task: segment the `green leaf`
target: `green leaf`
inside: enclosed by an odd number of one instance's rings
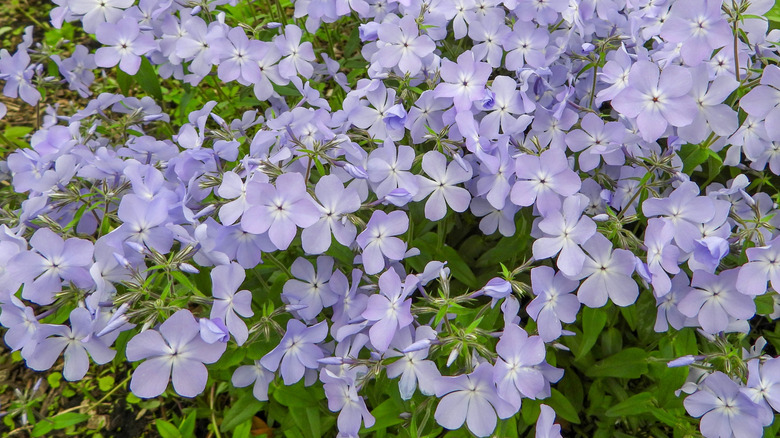
[[[638,378],[648,372],[647,354],[643,349],[637,348],[628,348],[595,364],[586,371],[586,375],[593,378],[598,377]]]
[[[679,426],[679,419],[674,415],[670,413],[663,409],[655,407],[651,407],[649,410],[650,412],[655,418],[669,426],[675,427]]]
[[[583,338],[579,350],[575,356],[575,359],[579,359],[584,354],[590,351],[597,341],[607,321],[607,316],[604,308],[596,309],[585,307],[582,318],[583,330]]]
[[[624,318],[628,324],[632,331],[636,331],[637,327],[638,318],[638,314],[637,307],[632,305],[633,306],[620,307],[620,311]]]
[[[32,436],[36,437],[43,436],[54,429],[63,429],[80,423],[89,419],[91,415],[72,412],[68,413],[60,414],[50,419],[46,419],[42,420],[36,424],[32,431]]]
[[[184,273],[177,271],[171,271],[171,274],[175,280],[176,280],[188,290],[196,295],[204,296],[204,294],[198,290],[197,286],[192,283],[188,277]]]
[[[116,73],[116,78],[118,86],[122,94],[128,95],[131,86],[133,82],[133,77],[129,75],[123,71],[117,68]]]
[[[63,377],[61,373],[57,372],[54,372],[47,376],[47,381],[51,387],[56,389],[60,386],[62,378]]]
[[[772,295],[768,294],[756,296],[754,300],[756,305],[756,313],[760,315],[768,315],[774,312],[774,299]]]
[[[98,379],[98,385],[100,390],[104,392],[106,392],[110,390],[114,387],[115,381],[115,379],[111,376],[105,376]]]
[[[698,145],[685,144],[681,148],[679,154],[683,162],[683,172],[690,175],[694,168],[704,163],[710,156],[709,148],[703,148]]]
[[[299,409],[296,414],[291,417],[306,438],[320,438],[322,435],[319,414],[319,408],[313,406],[303,409],[304,416]]]
[[[196,412],[194,409],[181,423],[179,427],[179,431],[182,437],[186,438],[194,436],[195,428],[196,416]]]
[[[405,420],[399,417],[399,412],[402,412],[404,406],[400,406],[391,398],[386,400],[373,409],[371,412],[375,419],[375,424],[366,431],[372,432],[387,429],[387,428],[404,422]]]
[[[49,433],[53,428],[52,422],[48,419],[44,419],[36,423],[31,432],[31,436],[36,437],[40,437],[45,435]]]
[[[283,96],[301,96],[301,93],[292,85],[281,86],[273,83],[274,90]]]
[[[608,409],[605,413],[606,416],[611,417],[621,417],[641,414],[650,412],[653,407],[653,395],[648,392],[642,392],[633,396],[632,396]]]
[[[142,90],[154,98],[159,102],[162,102],[163,98],[158,75],[154,68],[146,57],[141,57],[142,61],[138,72],[134,76],[135,81],[138,83]]]
[[[252,425],[252,421],[251,419],[242,423],[234,429],[232,437],[235,438],[250,438],[251,434]]]
[[[290,386],[283,386],[281,385],[273,391],[273,398],[281,404],[288,407],[293,407],[295,408],[317,406],[322,397],[318,394],[315,396],[313,389],[304,387],[302,383]]]
[[[224,432],[230,431],[254,416],[263,406],[263,402],[258,401],[250,391],[239,398],[224,415],[220,429]]]
[[[179,431],[174,425],[167,421],[162,419],[157,419],[155,423],[158,432],[162,438],[181,438],[182,436]]]
[[[556,414],[570,423],[580,424],[580,420],[577,411],[570,401],[560,392],[556,389],[551,389],[551,397],[544,401],[555,410]]]
[[[778,22],[780,22],[780,3],[776,2],[775,6],[774,6],[768,11],[764,14],[767,19],[771,21]]]
[[[439,249],[439,256],[443,261],[447,261],[447,265],[450,269],[453,277],[472,289],[476,289],[480,287],[475,276],[469,266],[461,257],[456,250],[448,246],[444,246]]]

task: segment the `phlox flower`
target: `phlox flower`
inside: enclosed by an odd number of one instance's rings
[[[305,320],[313,320],[324,308],[329,307],[337,302],[337,296],[330,288],[329,281],[333,272],[333,258],[321,255],[317,260],[317,267],[316,272],[311,262],[302,257],[296,258],[291,267],[291,272],[295,278],[288,280],[283,287],[282,298],[288,302],[305,306],[296,312]]]
[[[681,313],[689,317],[696,318],[704,331],[713,334],[726,330],[730,322],[730,318],[746,320],[751,318],[755,313],[756,308],[752,297],[738,292],[737,287],[738,269],[731,269],[715,274],[699,270],[694,272],[691,282],[693,289],[679,302],[677,307]]]
[[[472,373],[451,377],[442,377],[435,382],[436,396],[441,398],[434,415],[438,424],[448,429],[459,429],[465,422],[470,431],[480,438],[490,435],[494,430],[497,422],[496,417],[506,419],[518,411],[508,402],[502,399],[497,393],[497,389],[492,378],[493,368],[489,363],[483,362],[478,365]]]
[[[93,322],[89,309],[79,307],[70,312],[70,327],[62,325],[45,325],[40,328],[39,334],[40,338],[34,350],[26,359],[27,365],[32,369],[39,371],[48,370],[64,350],[64,361],[63,376],[66,380],[73,381],[82,379],[87,373],[90,364],[88,353],[97,364],[105,364],[114,358],[116,352],[108,347],[101,338],[93,335]]]
[[[125,17],[115,23],[102,23],[97,26],[96,37],[99,42],[105,45],[97,50],[95,56],[95,62],[100,67],[109,68],[119,64],[120,69],[131,76],[137,73],[141,64],[141,57],[157,47],[153,37],[145,33],[141,33],[138,23],[130,17]]]
[[[578,282],[568,279],[560,272],[556,273],[553,269],[547,266],[539,266],[531,270],[531,285],[536,298],[528,304],[526,310],[531,318],[537,322],[539,335],[544,342],[550,342],[560,337],[562,333],[561,322],[573,323],[576,319],[580,304],[575,295],[570,293],[577,288]]]
[[[421,69],[422,65],[421,59],[432,53],[436,47],[432,39],[427,35],[419,35],[419,30],[414,16],[408,15],[396,23],[386,22],[379,26],[377,34],[382,45],[375,56],[377,61],[382,67],[389,68],[398,67],[401,72],[413,76],[417,75]]]
[[[164,392],[170,379],[172,380],[174,389],[180,396],[193,397],[201,393],[205,389],[208,377],[208,372],[204,364],[215,363],[226,349],[226,343],[218,342],[209,344],[202,340],[199,334],[199,325],[189,310],[183,309],[178,311],[161,324],[158,330],[146,330],[133,337],[127,344],[126,356],[129,361],[147,359],[135,369],[130,384],[131,391],[137,396],[143,398],[155,398]]]
[[[348,247],[353,243],[357,232],[356,226],[345,216],[360,209],[361,200],[357,190],[351,187],[345,188],[340,179],[334,175],[324,175],[317,183],[315,187],[315,194],[319,202],[317,206],[320,211],[320,220],[302,231],[301,238],[303,248],[307,253],[316,254],[322,253],[330,247],[333,237],[341,244]]]
[[[436,339],[436,332],[429,326],[419,326],[414,332],[415,336],[413,344],[411,327],[400,330],[393,343],[398,350],[394,349],[386,351],[386,357],[392,357],[401,356],[398,360],[388,365],[386,370],[388,378],[396,378],[400,376],[398,384],[402,399],[407,400],[411,399],[418,385],[422,394],[430,396],[435,393],[434,382],[441,376],[435,362],[426,359],[429,352],[430,341]],[[413,346],[419,346],[410,351],[404,349],[413,349]]]
[[[425,207],[425,217],[432,221],[441,220],[446,214],[448,204],[455,212],[464,212],[468,207],[471,196],[466,189],[455,185],[471,180],[472,173],[470,166],[465,170],[459,163],[453,161],[448,164],[445,156],[439,152],[434,150],[423,155],[422,168],[431,179],[420,176],[418,178],[418,184],[420,188],[414,198],[416,202],[428,197]]]
[[[587,258],[580,246],[590,239],[596,232],[596,223],[587,216],[583,216],[583,212],[587,205],[587,198],[581,194],[565,198],[561,211],[555,210],[550,211],[538,224],[539,229],[545,234],[533,242],[533,254],[535,259],[540,260],[558,255],[557,266],[566,275],[572,277],[578,277],[582,271],[584,265]]]
[[[629,76],[629,85],[612,99],[612,106],[623,115],[637,119],[637,124],[643,139],[647,141],[654,141],[663,135],[668,125],[679,127],[689,125],[695,119],[697,112],[696,104],[688,94],[692,87],[692,78],[690,73],[686,68],[675,65],[668,65],[661,72],[657,65],[649,61],[639,60],[632,66]]]
[[[737,288],[741,293],[752,296],[761,295],[767,291],[768,280],[775,291],[780,290],[780,238],[775,238],[762,247],[747,248],[746,252],[748,260],[739,270],[739,274],[737,282]]]
[[[253,181],[247,184],[246,198],[250,206],[243,215],[241,221],[242,229],[250,233],[259,234],[268,231],[269,238],[278,249],[282,250],[287,249],[294,238],[298,227],[305,228],[317,222],[320,216],[317,207],[306,190],[306,184],[301,174],[293,172],[279,175],[274,184]]]
[[[379,294],[371,295],[366,304],[366,308],[361,315],[373,323],[369,331],[370,341],[379,353],[386,351],[398,331],[410,325],[414,321],[411,311],[411,301],[409,297],[416,289],[419,280],[413,275],[409,275],[403,283],[395,270],[389,269],[380,276],[378,282]]]
[[[493,378],[498,390],[498,394],[505,400],[511,403],[516,409],[520,409],[522,397],[535,399],[545,389],[546,378],[537,366],[545,361],[546,353],[544,343],[540,336],[530,336],[521,328],[514,324],[507,324],[496,347],[496,351],[499,356],[493,369]]]
[[[261,358],[259,363],[267,369],[274,372],[279,368],[285,385],[292,385],[301,379],[307,369],[316,369],[320,366],[317,360],[324,357],[323,351],[317,344],[324,340],[328,332],[328,326],[325,320],[308,328],[304,323],[294,319],[290,319],[287,324],[287,329],[278,346]]]
[[[372,275],[380,272],[385,266],[385,257],[393,261],[399,261],[405,257],[406,249],[406,243],[397,236],[408,230],[409,222],[408,216],[402,211],[397,210],[389,213],[379,210],[375,210],[372,215],[363,232],[358,235],[356,240],[362,251],[362,260],[366,274]]]
[[[475,54],[471,51],[466,51],[457,58],[457,63],[444,59],[440,71],[441,76],[444,82],[440,83],[434,90],[434,97],[447,97],[452,98],[457,111],[468,111],[472,103],[482,97],[485,85],[492,70],[489,64],[475,60]]]
[[[248,338],[248,332],[245,322],[238,316],[250,317],[254,314],[251,308],[252,294],[247,290],[237,291],[246,276],[244,268],[235,261],[230,264],[217,266],[211,272],[212,286],[212,294],[215,298],[211,309],[210,318],[219,318],[225,321],[226,327],[235,338],[238,345],[242,345]]]
[[[739,386],[726,375],[718,371],[716,371],[705,378],[699,390],[684,399],[685,410],[693,417],[701,417],[700,426],[700,431],[705,438],[759,437],[763,436],[763,426],[758,417],[759,408],[748,396],[741,392]]]

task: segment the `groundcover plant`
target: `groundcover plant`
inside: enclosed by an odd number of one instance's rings
[[[0,52],[1,116],[5,116],[0,167],[0,317],[6,346],[0,400],[4,426],[12,435],[53,436],[319,436],[754,437],[778,435],[780,399],[780,331],[773,322],[780,317],[780,102],[779,9],[769,0],[55,0],[46,19],[13,34]],[[29,384],[14,386],[8,370],[25,375]]]

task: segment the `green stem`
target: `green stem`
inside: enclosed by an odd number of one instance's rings
[[[335,60],[335,53],[334,49],[335,45],[328,25],[324,23],[323,24],[324,29],[325,27],[325,32],[328,40],[329,46],[327,47],[329,56],[333,59]]]
[[[287,24],[287,18],[284,9],[281,4],[280,0],[275,0],[275,2],[282,24],[286,26]]]
[[[289,269],[276,258],[273,254],[269,253],[264,253],[263,257],[269,260],[273,264],[288,275],[290,278],[294,277],[291,273]]]

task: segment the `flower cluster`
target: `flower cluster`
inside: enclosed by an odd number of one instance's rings
[[[264,402],[279,385],[322,385],[341,437],[354,436],[377,422],[365,391],[383,375],[397,381],[398,399],[437,398],[431,418],[444,429],[466,427],[476,436],[491,436],[500,419],[533,412],[537,437],[562,436],[553,409],[562,406],[553,389],[596,342],[607,318],[624,318],[632,328],[655,308],[654,332],[699,333],[702,351],[689,352],[661,342],[655,359],[692,353],[684,406],[706,437],[760,437],[780,407],[780,359],[748,353],[734,367],[730,333],[750,336],[759,319],[779,317],[780,253],[777,178],[780,173],[780,73],[776,34],[761,17],[774,3],[765,1],[367,0],[295,0],[293,24],[243,22],[233,8],[238,0],[187,2],[60,0],[50,16],[55,27],[77,22],[100,43],[96,51],[79,44],[68,54],[34,43],[31,28],[13,53],[0,49],[0,78],[5,96],[39,106],[43,88],[65,86],[89,102],[75,112],[49,105],[28,146],[10,154],[0,168],[19,200],[0,221],[0,319],[7,343],[33,370],[48,370],[63,356],[65,379],[78,380],[119,353],[135,365],[129,389],[140,398],[158,397],[169,388],[184,398],[198,396],[209,384],[209,367],[231,350],[266,348],[232,369],[233,386],[253,386],[254,397]],[[354,18],[359,75],[344,75],[344,61],[322,49],[316,37]],[[106,89],[95,78],[99,67],[135,78],[148,95],[140,98]],[[174,112],[148,83],[161,78],[186,90]],[[206,100],[197,90],[212,82],[220,92],[219,100]],[[537,413],[523,406],[551,397]],[[480,255],[466,256],[469,241]]]

